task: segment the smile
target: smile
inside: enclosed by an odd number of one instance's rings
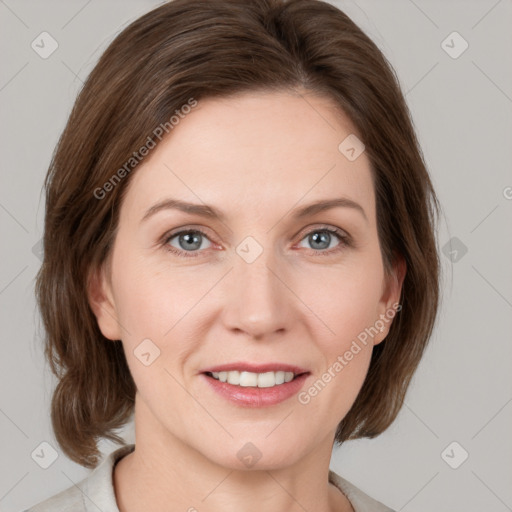
[[[208,375],[221,382],[226,382],[229,384],[242,387],[250,387],[267,388],[281,385],[292,381],[297,375],[292,372],[278,371],[270,371],[262,373],[256,373],[245,371],[223,371],[219,372],[207,372]]]

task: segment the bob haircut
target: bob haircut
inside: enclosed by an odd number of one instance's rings
[[[408,265],[401,296],[402,309],[393,322],[386,340],[374,347],[367,376],[351,409],[338,425],[334,442],[340,444],[349,439],[376,437],[391,425],[401,408],[408,387],[432,333],[438,312],[440,265],[436,242],[436,223],[440,209],[395,71],[378,48],[347,15],[328,3],[315,0],[173,0],[154,9],[128,25],[107,48],[83,85],[53,154],[45,181],[46,207],[43,242],[44,260],[36,278],[36,295],[45,329],[44,354],[58,382],[51,401],[51,420],[57,442],[70,459],[86,467],[95,468],[101,455],[96,442],[103,438],[122,444],[124,440],[114,432],[128,421],[134,410],[136,386],[128,368],[121,340],[111,341],[102,335],[88,300],[88,287],[92,274],[108,265],[124,193],[138,162],[132,156],[160,140],[158,127],[174,128],[169,120],[190,105],[190,99],[225,98],[247,92],[286,92],[300,96],[303,90],[328,98],[350,118],[369,158],[376,199],[377,225],[384,269],[388,275],[398,257]]]

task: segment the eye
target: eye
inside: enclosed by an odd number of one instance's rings
[[[202,254],[201,250],[210,248],[212,244],[206,233],[199,229],[188,229],[164,235],[162,244],[167,251],[182,257],[196,257]],[[311,250],[318,255],[329,255],[342,250],[351,245],[351,240],[350,235],[338,228],[328,227],[322,227],[309,231],[301,240],[301,244],[304,242],[311,244]],[[209,245],[205,246],[206,241]]]
[[[310,244],[313,251],[321,254],[322,255],[327,255],[341,250],[350,245],[350,236],[338,228],[324,227],[321,228],[317,228],[309,232],[302,238],[301,243],[304,241]]]
[[[204,247],[203,241],[207,240],[211,244],[207,236],[203,231],[195,229],[193,230],[190,229],[177,232],[165,238],[164,244],[166,249],[173,253],[187,257],[194,257],[198,255],[200,249],[204,249],[211,246]]]

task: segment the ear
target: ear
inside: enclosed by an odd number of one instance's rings
[[[374,337],[374,346],[380,343],[385,339],[388,334],[395,316],[401,309],[401,305],[399,304],[403,283],[407,269],[406,263],[402,255],[395,253],[395,257],[391,273],[386,275],[381,298],[377,311],[377,317],[375,322],[378,332]]]
[[[120,325],[118,321],[115,302],[112,291],[112,285],[106,274],[108,265],[103,265],[99,268],[92,270],[88,278],[87,289],[88,301],[95,316],[102,334],[108,339],[113,340],[122,340]]]

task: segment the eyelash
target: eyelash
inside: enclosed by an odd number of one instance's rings
[[[323,250],[319,250],[309,249],[317,256],[329,256],[346,248],[352,246],[352,242],[351,237],[344,232],[337,228],[327,227],[323,227],[313,229],[305,234],[300,240],[299,243],[313,233],[323,232],[327,232],[336,236],[340,243],[335,248]],[[198,233],[211,241],[206,233],[200,229],[195,228],[193,229],[187,229],[164,235],[162,243],[164,249],[176,255],[186,257],[199,257],[204,250],[188,251],[180,250],[170,245],[169,244],[170,240],[180,235],[185,233],[189,234],[194,233]]]

